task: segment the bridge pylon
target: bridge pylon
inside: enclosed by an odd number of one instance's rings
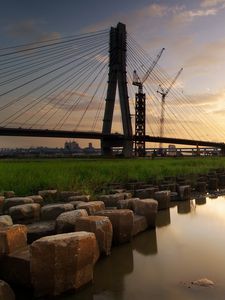
[[[109,62],[108,87],[107,91],[107,95],[105,101],[105,108],[102,131],[103,136],[101,140],[101,144],[102,154],[107,156],[112,155],[112,148],[116,146],[119,147],[123,147],[123,153],[124,157],[131,157],[133,152],[133,139],[131,117],[130,113],[128,91],[127,87],[126,64],[126,54],[127,50],[126,37],[126,27],[123,23],[118,23],[117,27],[112,27],[110,31],[110,39]],[[117,85],[118,87],[121,113],[124,139],[123,141],[109,140],[111,139],[106,136],[111,134],[112,127],[113,115],[115,105],[115,101],[116,93]]]

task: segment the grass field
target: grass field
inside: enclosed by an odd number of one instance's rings
[[[189,174],[205,173],[210,169],[218,167],[225,167],[225,158],[209,157],[211,158],[172,158],[149,160],[151,159],[113,159],[109,160],[103,159],[50,159],[5,160],[0,161],[0,191],[9,190],[14,190],[17,195],[26,195],[35,193],[39,190],[44,189],[74,190],[78,189],[88,193],[94,194],[98,190],[106,183],[119,182],[126,182],[130,180],[138,180],[147,181],[151,177],[159,179],[165,176],[171,176]]]

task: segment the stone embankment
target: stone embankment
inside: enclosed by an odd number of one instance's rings
[[[141,182],[130,182],[124,185],[120,184],[113,184],[107,187],[108,193],[99,195],[92,199],[89,195],[85,195],[77,191],[63,191],[51,190],[39,191],[37,195],[32,195],[24,197],[17,197],[13,191],[6,191],[0,198],[0,299],[15,299],[14,294],[8,284],[25,287],[33,290],[35,296],[56,296],[70,290],[76,290],[84,286],[93,280],[93,268],[100,257],[110,255],[112,246],[128,242],[137,234],[148,229],[156,228],[156,218],[158,210],[168,210],[171,205],[171,201],[184,201],[204,195],[208,192],[215,194],[224,191],[225,185],[225,169],[212,170],[208,175],[199,175],[194,184],[186,177],[167,177],[158,184]]]

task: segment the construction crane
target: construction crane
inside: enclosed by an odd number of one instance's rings
[[[135,156],[139,156],[141,157],[145,156],[145,139],[144,141],[145,133],[145,114],[146,116],[145,100],[146,98],[144,93],[143,92],[143,84],[148,78],[151,73],[159,60],[165,48],[162,48],[158,54],[156,58],[152,63],[150,67],[147,71],[142,80],[139,77],[136,70],[134,70],[133,75],[133,85],[138,86],[138,93],[135,94]]]
[[[164,133],[164,129],[165,115],[165,99],[168,94],[177,80],[183,70],[183,68],[181,68],[169,86],[165,91],[161,84],[159,86],[157,93],[161,94],[162,97],[161,102],[161,110],[160,127],[160,132],[159,136],[162,137],[163,137]],[[159,147],[161,149],[163,145],[162,142],[160,142]]]

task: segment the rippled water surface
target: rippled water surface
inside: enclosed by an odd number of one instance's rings
[[[156,299],[177,300],[196,299],[225,300],[225,197],[219,197],[215,199],[192,200],[187,202],[173,203],[170,210],[158,212],[157,226],[156,230],[147,231],[134,238],[132,242],[113,248],[111,256],[100,260],[95,267],[94,280],[93,285],[90,285],[76,294],[60,297],[60,300],[83,300],[87,299],[102,300],[113,300],[126,299],[139,300]],[[190,283],[201,278],[207,278],[211,280],[215,283],[215,287],[197,287]]]

